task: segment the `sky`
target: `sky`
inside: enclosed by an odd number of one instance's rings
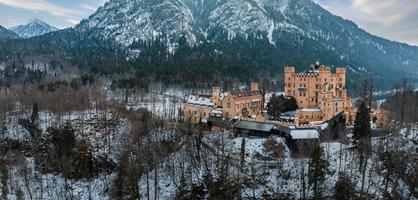
[[[392,40],[398,41],[418,46],[418,0],[313,0],[334,14],[355,22],[360,27],[373,34],[379,36]],[[32,18],[38,18],[58,28],[64,28],[74,26],[81,20],[92,14],[95,10],[106,2],[106,0],[0,0],[0,25],[4,26],[8,28],[29,22]]]

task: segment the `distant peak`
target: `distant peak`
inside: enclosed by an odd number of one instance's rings
[[[21,37],[24,38],[28,38],[41,35],[58,30],[58,29],[52,26],[37,18],[31,18],[28,23],[24,25],[21,25],[11,28],[12,31],[17,34]]]
[[[45,22],[37,18],[32,18],[29,22],[29,24],[33,23],[40,24],[47,24]]]

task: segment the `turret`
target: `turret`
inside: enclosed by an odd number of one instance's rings
[[[287,73],[295,73],[295,68],[294,67],[286,66],[284,69],[284,73],[286,74]]]
[[[252,82],[251,85],[251,92],[255,92],[259,91],[259,84],[256,82]]]
[[[336,72],[338,75],[342,74],[340,75],[345,75],[346,73],[346,68],[341,67],[337,67],[336,70]]]
[[[221,106],[220,97],[221,88],[219,86],[216,86],[212,87],[212,101],[215,107]]]
[[[218,86],[213,86],[212,89],[212,96],[215,97],[219,97],[220,95],[220,87]]]

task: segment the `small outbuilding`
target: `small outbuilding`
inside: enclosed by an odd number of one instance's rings
[[[254,121],[246,121],[242,120],[237,122],[233,125],[233,131],[234,129],[235,136],[248,136],[263,137],[267,137],[271,134],[272,134],[274,129],[277,125],[273,123],[266,123]]]

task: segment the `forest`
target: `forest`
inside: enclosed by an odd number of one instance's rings
[[[209,131],[202,125],[194,125],[181,117],[183,97],[194,91],[180,86],[166,87],[166,84],[155,81],[139,81],[128,77],[112,80],[86,73],[79,78],[64,80],[60,78],[38,79],[20,84],[3,84],[0,88],[0,181],[1,199],[238,199],[418,199],[418,163],[417,152],[418,136],[417,125],[418,93],[405,81],[398,84],[382,106],[391,113],[391,122],[378,137],[371,134],[369,104],[362,98],[358,99],[359,110],[353,132],[347,134],[347,139],[339,141],[323,141],[310,153],[301,157],[293,157],[283,138],[272,135],[266,138],[235,137],[229,130]],[[278,114],[294,107],[292,100],[286,103],[278,96],[273,95],[271,103],[267,106],[271,112]]]

